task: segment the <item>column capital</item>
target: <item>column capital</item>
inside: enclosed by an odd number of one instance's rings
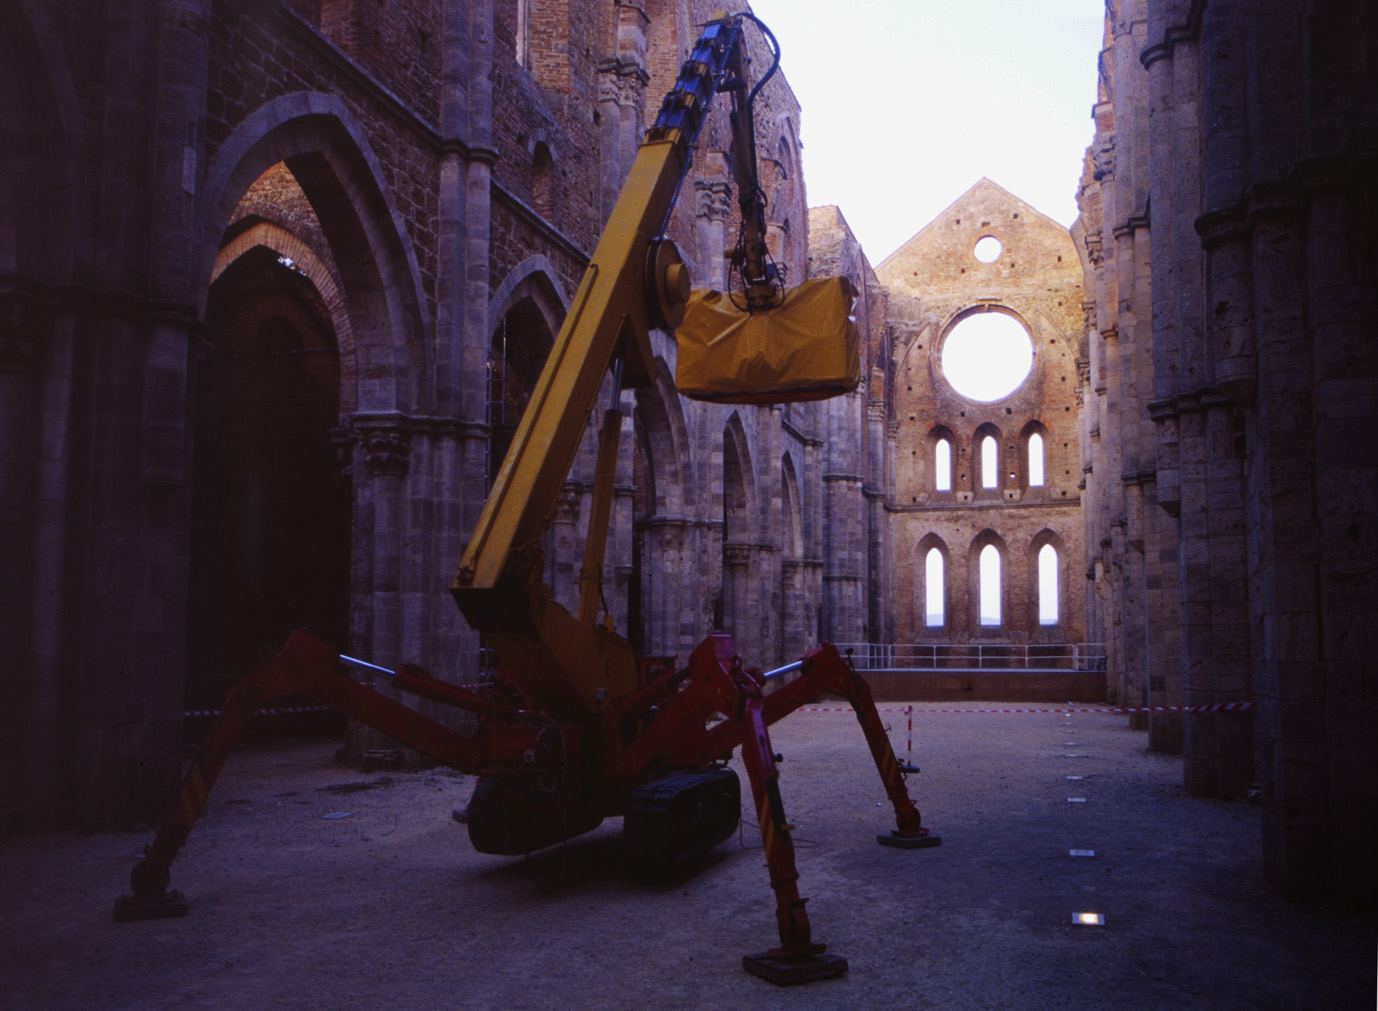
[[[725,221],[730,213],[732,204],[730,184],[720,181],[697,180],[694,185],[698,198],[698,216],[713,221]]]
[[[409,468],[411,432],[400,424],[393,422],[356,421],[353,426],[353,435],[362,453],[364,463],[370,476],[405,476]]]

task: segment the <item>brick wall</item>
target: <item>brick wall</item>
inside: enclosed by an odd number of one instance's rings
[[[989,181],[983,179],[877,268],[877,277],[887,285],[893,391],[887,436],[889,463],[885,502],[889,517],[894,632],[896,641],[993,642],[1081,642],[1086,632],[1080,503],[1082,378],[1078,365],[1082,342],[1081,267],[1068,231]],[[942,371],[943,344],[963,316],[998,308],[1016,313],[1029,333],[1033,349],[1031,373],[1013,393],[989,403],[958,394]],[[983,626],[977,609],[979,551],[990,542],[1001,554],[1002,621]],[[1041,625],[1037,605],[1037,550],[1051,540],[1057,550],[1060,604],[1056,625]],[[928,628],[924,598],[926,552],[936,547],[945,557],[946,604],[942,626]],[[1044,484],[1030,484],[1025,467],[1029,434],[1037,431],[1044,443]],[[988,434],[997,440],[1000,471],[994,488],[983,487],[980,444]],[[946,439],[951,451],[951,490],[938,490],[935,444]],[[996,261],[983,264],[973,252],[978,239],[995,237],[1002,247]]]

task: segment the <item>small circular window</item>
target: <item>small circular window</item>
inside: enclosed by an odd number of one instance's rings
[[[1000,240],[990,234],[978,240],[973,249],[973,254],[980,262],[988,264],[993,263],[1000,257],[1003,248]]]
[[[941,347],[940,364],[943,375],[958,393],[971,400],[989,402],[1001,399],[1016,391],[1030,373],[1033,359],[1033,344],[1027,329],[1014,317],[998,310],[965,316],[952,329]]]

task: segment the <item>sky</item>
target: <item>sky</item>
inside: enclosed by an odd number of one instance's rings
[[[817,0],[751,0],[753,12],[774,32],[782,50],[781,67],[801,105],[802,158],[809,206],[837,205],[876,266],[984,176],[1068,228],[1077,217],[1075,197],[1084,151],[1093,138],[1092,107],[1096,97],[1098,55],[1103,39],[1104,0],[852,0],[847,4]]]

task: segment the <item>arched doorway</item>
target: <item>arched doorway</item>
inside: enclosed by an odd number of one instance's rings
[[[351,489],[337,457],[331,434],[339,423],[340,363],[334,328],[320,291],[290,260],[268,247],[255,246],[231,263],[212,284],[207,304],[205,343],[196,365],[187,702],[193,708],[213,707],[262,650],[279,648],[293,629],[302,627],[342,650],[348,645]]]
[[[487,485],[489,489],[503,461],[553,343],[554,332],[546,315],[533,297],[522,297],[515,302],[499,320],[491,335],[488,360],[486,416],[490,429],[486,468]]]
[[[707,577],[695,561],[698,530],[687,520],[686,498],[693,493],[695,464],[680,403],[669,367],[663,358],[656,357],[654,384],[636,390],[632,468],[633,488],[632,568],[628,588],[629,637],[642,655],[683,658],[699,643],[707,617],[715,623],[721,619],[721,595],[705,585]]]
[[[403,533],[400,518],[411,520],[412,456],[428,466],[436,440],[417,439],[412,419],[433,401],[434,353],[453,350],[420,338],[430,330],[415,251],[386,187],[384,167],[369,145],[369,135],[340,98],[322,93],[292,93],[266,102],[243,119],[208,162],[202,208],[205,341],[195,369],[193,415],[199,441],[194,450],[190,625],[195,645],[189,652],[205,683],[240,665],[226,657],[243,635],[252,646],[279,647],[282,626],[306,624],[334,646],[388,665],[406,658],[432,664],[441,658],[432,636],[406,638],[404,586],[424,577],[436,531],[426,521]],[[231,593],[215,585],[217,567],[242,595],[272,587],[260,600],[222,606]],[[256,467],[273,478],[229,489],[219,503],[211,487],[251,475]],[[258,551],[235,558],[223,544],[230,533]],[[255,370],[245,377],[244,357],[253,358]],[[266,443],[258,430],[278,433]],[[282,315],[292,327],[267,320]]]

